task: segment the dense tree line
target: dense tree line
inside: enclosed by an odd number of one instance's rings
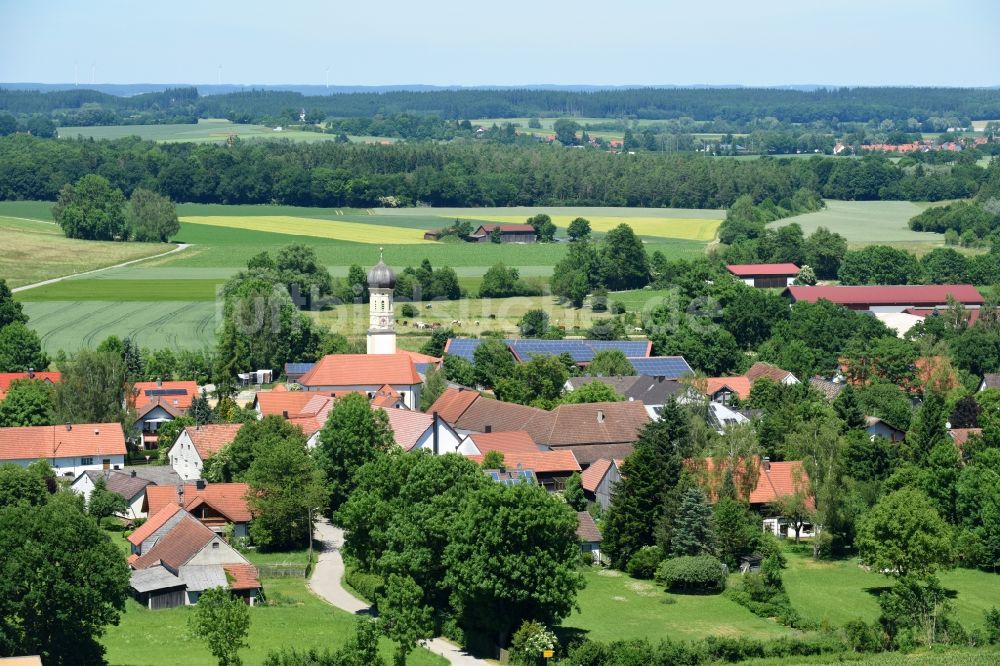
[[[127,197],[137,188],[150,189],[179,202],[228,203],[278,203],[312,206],[380,206],[385,197],[394,197],[402,206],[418,203],[447,206],[582,205],[718,208],[731,206],[740,195],[749,195],[756,204],[769,199],[787,210],[800,189],[839,199],[904,199],[933,200],[977,194],[980,182],[992,182],[1000,165],[989,169],[957,163],[919,175],[880,157],[851,160],[832,158],[795,159],[721,160],[695,154],[612,154],[599,151],[566,151],[556,146],[510,146],[487,144],[342,145],[333,143],[295,144],[288,142],[240,143],[230,146],[183,143],[162,145],[133,138],[113,141],[50,141],[23,135],[0,138],[0,199],[55,200],[61,189],[88,174],[100,174]]]
[[[589,91],[500,89],[368,92],[314,96],[288,91],[255,90],[200,97],[194,88],[169,89],[162,92],[123,97],[82,89],[49,92],[0,90],[0,111],[19,113],[69,113],[95,107],[112,111],[123,117],[156,111],[165,116],[193,112],[198,117],[222,117],[238,122],[255,122],[262,119],[297,118],[301,108],[314,117],[369,117],[410,112],[438,115],[447,119],[575,115],[584,117],[665,119],[687,117],[699,120],[721,119],[747,122],[755,118],[772,117],[785,122],[805,123],[832,118],[854,122],[888,119],[904,122],[912,118],[921,123],[937,117],[954,116],[960,119],[1000,117],[1000,90],[986,89],[884,87],[823,89],[811,91],[755,88],[642,88]]]

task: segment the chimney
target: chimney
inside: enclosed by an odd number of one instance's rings
[[[602,423],[605,421],[605,417],[604,410],[602,409],[598,409],[597,412],[597,421],[598,423]]]
[[[100,433],[99,429],[95,428],[94,431],[95,436],[98,436]]]
[[[770,460],[769,456],[764,456],[762,460],[762,462],[763,468],[766,472],[770,470]]]
[[[34,368],[29,368],[27,373],[27,377],[30,379],[34,379],[35,375],[35,373]]]
[[[71,431],[72,429],[72,423],[70,422],[66,422],[65,425],[65,427],[67,431]]]
[[[484,433],[492,433],[492,425],[487,423],[484,427]]]
[[[196,489],[200,491],[205,489],[206,487],[206,481],[203,479],[198,479],[196,482]]]
[[[282,413],[282,417],[287,420],[289,417],[289,413],[287,410],[283,410]]]
[[[130,476],[134,479],[137,475],[136,470],[132,469],[131,472]]]
[[[433,451],[434,455],[439,455],[439,431],[438,424],[439,416],[437,411],[434,411],[432,415],[432,425],[433,447]]]
[[[183,500],[184,492],[184,487],[183,483],[177,484],[177,500],[178,504],[182,509],[184,506],[184,498]]]
[[[162,379],[158,377],[156,381],[157,388],[158,387],[162,387]]]

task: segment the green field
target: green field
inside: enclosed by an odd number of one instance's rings
[[[769,620],[760,618],[722,595],[669,595],[652,581],[640,581],[613,570],[587,569],[585,575],[587,587],[578,594],[579,612],[575,612],[562,623],[565,627],[585,632],[587,638],[603,641],[624,640],[646,638],[654,642],[664,638],[676,640],[692,640],[711,636],[743,636],[763,639],[794,635],[798,633]]]
[[[220,143],[226,141],[232,135],[236,135],[242,140],[252,139],[271,140],[278,139],[311,142],[335,140],[336,135],[290,129],[276,131],[274,127],[249,124],[236,124],[224,119],[202,119],[196,124],[130,125],[108,126],[68,126],[58,128],[59,138],[69,138],[116,139],[133,136],[137,136],[145,140],[164,142]],[[382,137],[350,137],[357,141],[379,141],[390,140]]]
[[[354,617],[327,604],[307,590],[303,579],[280,578],[263,580],[265,593],[276,606],[259,606],[251,609],[250,648],[239,653],[247,665],[261,664],[268,651],[283,648],[333,650],[342,645],[353,631]],[[189,633],[187,622],[192,609],[188,607],[150,611],[130,599],[119,625],[110,627],[101,642],[107,649],[106,658],[109,665],[134,666],[176,664],[214,666],[216,662],[203,642]],[[406,662],[415,666],[438,666],[448,662],[422,649],[417,649]],[[381,651],[387,663],[391,663],[393,644],[383,638]]]
[[[817,562],[803,554],[788,553],[789,566],[783,574],[783,579],[793,606],[805,617],[816,620],[827,620],[836,625],[859,618],[873,622],[879,615],[877,595],[882,589],[892,585],[887,577],[867,572],[860,568],[855,560],[845,560]],[[965,569],[956,569],[940,575],[942,585],[956,594],[952,600],[958,619],[968,631],[983,624],[983,612],[993,606],[1000,606],[1000,575]]]
[[[0,216],[0,246],[3,250],[0,254],[0,277],[6,279],[8,286],[12,288],[45,280],[51,278],[87,271],[169,251],[174,246],[166,244],[99,242],[65,238],[61,229],[53,223],[18,217]]]
[[[781,226],[794,222],[800,225],[807,236],[821,225],[844,236],[853,247],[875,243],[886,243],[916,251],[944,245],[943,234],[910,231],[907,224],[909,219],[923,211],[927,205],[897,201],[848,201],[826,200],[826,208],[820,211],[797,216],[770,223],[772,227]]]

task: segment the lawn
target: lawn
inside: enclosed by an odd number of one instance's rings
[[[782,576],[793,606],[806,617],[817,620],[827,620],[836,626],[859,617],[867,621],[874,621],[879,614],[877,595],[881,589],[891,586],[891,581],[886,577],[866,572],[852,559],[829,562],[815,562],[806,554],[788,553],[789,566]],[[957,569],[940,575],[944,587],[955,592],[952,602],[959,620],[967,630],[983,625],[983,612],[993,606],[1000,606],[1000,575],[964,569]]]
[[[165,252],[171,249],[173,245],[150,243],[124,243],[80,240],[65,238],[61,229],[54,224],[17,217],[0,217],[0,246],[3,250],[0,254],[0,277],[5,278],[9,287],[16,287],[79,272],[87,271]],[[32,209],[28,206],[22,206],[21,211],[27,213]],[[5,207],[5,212],[12,209],[18,213],[18,207]]]
[[[826,200],[826,208],[820,211],[788,218],[771,223],[772,228],[794,222],[800,225],[807,236],[817,228],[823,226],[844,236],[852,246],[878,243],[886,243],[902,247],[915,246],[944,246],[943,234],[911,231],[908,227],[908,220],[923,211],[927,206],[910,202],[896,201],[848,201]]]
[[[251,609],[250,647],[239,654],[249,666],[262,663],[268,651],[284,648],[309,649],[335,649],[344,643],[353,630],[355,619],[350,615],[327,604],[307,590],[304,579],[281,578],[263,580],[265,593],[276,606],[261,606]],[[193,610],[189,607],[150,611],[129,600],[119,626],[109,628],[101,642],[107,649],[106,657],[109,664],[133,666],[175,664],[214,666],[216,662],[203,642],[188,633],[187,619]],[[438,666],[446,661],[420,648],[409,656],[408,663],[416,666]],[[391,663],[393,644],[383,638],[382,653],[387,663]]]
[[[797,633],[772,621],[759,618],[722,595],[669,595],[652,581],[640,581],[613,570],[587,569],[584,574],[587,586],[578,596],[579,610],[562,622],[565,628],[585,631],[587,638],[603,641],[624,640],[646,638],[654,642],[664,638],[679,640],[693,640],[712,635],[721,636],[744,636],[762,639],[793,635]],[[666,603],[668,598],[676,603]]]
[[[225,279],[145,279],[136,277],[136,279],[71,279],[21,292],[16,295],[17,300],[24,302],[59,301],[105,301],[112,300],[121,302],[136,301],[214,301],[216,296],[216,290],[224,284]],[[132,271],[132,275],[142,275],[141,271]]]

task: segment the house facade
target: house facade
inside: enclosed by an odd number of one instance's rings
[[[398,393],[404,405],[411,410],[419,410],[422,381],[411,358],[407,354],[397,353],[380,354],[345,354],[325,356],[306,374],[299,381],[305,391],[329,393],[361,392],[372,398],[387,386]]]
[[[93,424],[69,424],[54,426],[33,426],[0,428],[0,463],[11,463],[25,467],[39,460],[46,460],[57,474],[74,479],[85,471],[121,469],[125,465],[126,447],[124,433],[120,423],[97,423]]]
[[[189,481],[202,478],[205,460],[216,453],[224,446],[232,442],[243,424],[208,424],[199,426],[189,426],[185,428],[169,451],[168,458],[171,466],[182,480]]]
[[[134,469],[130,471],[102,470],[88,470],[79,475],[72,483],[70,489],[83,496],[85,502],[89,503],[91,494],[100,478],[104,480],[106,490],[120,495],[128,504],[128,509],[121,517],[132,519],[143,518],[147,516],[145,509],[146,489],[152,482],[139,476]]]
[[[621,470],[622,460],[603,458],[596,461],[581,473],[581,484],[586,497],[597,504],[603,511],[609,508],[615,485],[622,479]]]
[[[164,381],[158,380],[153,382],[136,382],[133,387],[133,391],[130,401],[136,413],[137,423],[142,434],[142,447],[148,449],[156,449],[157,433],[161,425],[187,413],[198,390],[196,381]]]
[[[252,517],[246,497],[250,487],[244,483],[208,483],[201,480],[175,487],[159,486],[151,486],[147,488],[147,514],[154,516],[167,506],[174,504],[181,508],[215,532],[222,533],[228,525],[233,525],[233,536],[240,538],[248,536],[248,525]]]

